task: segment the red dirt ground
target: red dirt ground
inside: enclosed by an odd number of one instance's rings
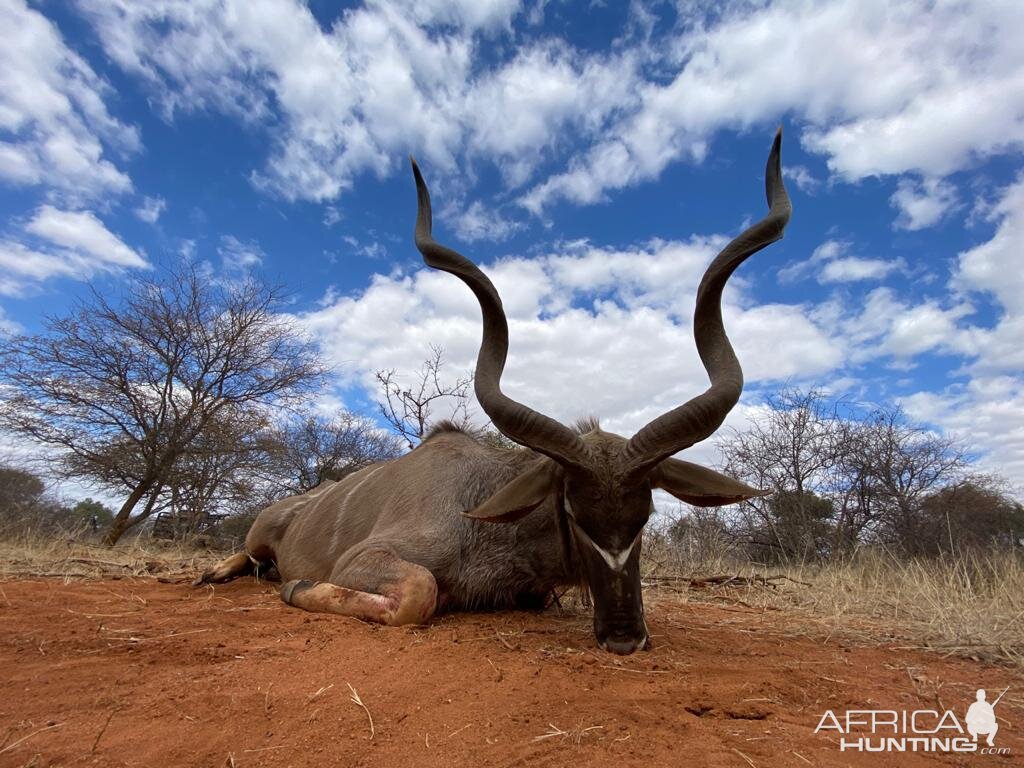
[[[393,629],[339,617],[307,614],[280,604],[273,585],[246,580],[198,590],[148,579],[63,581],[35,579],[0,583],[0,766],[463,766],[823,766],[1024,765],[1023,679],[1018,669],[883,647],[864,647],[813,628],[807,619],[731,605],[685,603],[667,596],[649,601],[648,623],[656,648],[622,659],[597,650],[585,615],[511,613],[443,616],[428,627]],[[999,692],[1009,684],[1012,691],[997,707],[1001,728],[996,745],[1010,748],[1010,755],[870,754],[839,752],[837,736],[813,731],[825,709],[953,709],[961,718],[977,687]],[[373,718],[373,739],[366,711],[353,702],[351,684]]]

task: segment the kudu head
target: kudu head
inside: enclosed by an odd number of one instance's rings
[[[695,344],[712,384],[705,392],[651,421],[629,440],[594,428],[584,434],[507,397],[499,387],[508,349],[508,327],[502,304],[493,284],[472,261],[433,240],[430,196],[417,164],[412,161],[418,196],[415,242],[428,265],[456,275],[474,292],[483,313],[483,334],[475,375],[475,391],[479,403],[499,431],[511,439],[547,457],[527,469],[475,509],[464,512],[468,517],[491,522],[510,522],[525,516],[553,495],[576,548],[593,599],[595,636],[602,649],[626,655],[648,644],[641,593],[640,570],[641,533],[652,511],[652,490],[659,487],[682,501],[699,506],[718,506],[764,495],[761,491],[703,467],[670,457],[712,435],[739,399],[743,382],[741,368],[723,328],[720,300],[724,286],[735,269],[752,254],[780,238],[792,212],[780,169],[781,128],[775,138],[765,171],[769,214],[734,239],[710,264],[698,288],[694,321]]]

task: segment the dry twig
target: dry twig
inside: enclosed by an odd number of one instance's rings
[[[371,713],[363,702],[354,688],[350,683],[346,683],[351,692],[351,701],[352,701],[364,710],[368,718],[370,730],[370,740],[373,740],[375,733],[374,725]]]
[[[94,754],[100,740],[107,728],[114,715],[117,711],[117,706],[111,710],[104,724],[97,735],[90,750],[90,754]]]
[[[17,746],[38,734],[46,731],[62,727],[65,723],[54,723],[54,724],[46,726],[30,733],[6,746],[2,749],[0,749],[0,754],[3,754],[14,749]]]

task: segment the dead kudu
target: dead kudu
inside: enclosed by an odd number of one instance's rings
[[[670,457],[712,435],[740,397],[744,378],[724,329],[719,301],[729,276],[748,257],[781,237],[792,211],[779,168],[781,133],[776,135],[765,172],[769,215],[739,235],[712,262],[699,285],[694,320],[695,343],[712,385],[702,394],[653,420],[628,440],[589,423],[573,429],[507,397],[499,387],[508,349],[508,326],[500,299],[490,280],[470,260],[433,240],[430,196],[417,166],[412,162],[419,200],[414,241],[429,266],[454,274],[473,291],[481,307],[484,328],[474,381],[478,401],[497,429],[528,450],[494,449],[449,425],[441,425],[408,454],[272,505],[260,514],[247,535],[245,552],[232,556],[203,574],[196,583],[222,582],[252,571],[259,563],[274,561],[284,581],[280,594],[285,603],[311,611],[331,612],[391,625],[426,622],[437,611],[541,606],[556,587],[584,583],[593,597],[596,642],[607,651],[625,655],[647,645],[639,568],[642,531],[652,511],[652,489],[659,488],[692,505],[717,506],[757,496],[763,492],[708,469]]]

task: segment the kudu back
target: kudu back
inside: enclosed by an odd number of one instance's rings
[[[608,651],[626,655],[650,643],[644,618],[640,576],[641,534],[652,511],[652,490],[659,488],[692,505],[713,506],[739,502],[765,493],[714,471],[671,457],[712,435],[741,396],[743,373],[723,327],[720,296],[731,274],[746,258],[782,237],[792,209],[780,172],[781,129],[776,135],[765,170],[769,214],[731,241],[710,264],[698,288],[694,321],[695,343],[711,383],[706,391],[650,422],[629,439],[603,431],[593,421],[572,428],[506,396],[500,387],[509,341],[506,317],[494,286],[472,261],[433,240],[430,196],[417,164],[411,161],[419,199],[414,241],[429,266],[453,274],[470,288],[480,304],[484,329],[475,374],[476,398],[496,429],[523,448],[506,450],[489,446],[449,424],[440,425],[409,453],[263,509],[246,537],[246,548],[201,575],[195,584],[226,581],[252,571],[258,564],[274,562],[282,577],[281,598],[287,603],[307,610],[332,612],[393,625],[426,622],[436,611],[538,607],[560,586],[585,585],[593,599],[596,643]]]

